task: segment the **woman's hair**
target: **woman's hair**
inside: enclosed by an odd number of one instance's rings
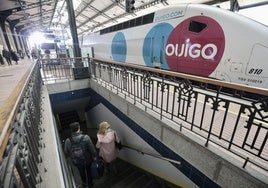
[[[101,122],[99,125],[99,128],[98,133],[101,134],[105,134],[106,130],[110,127],[110,124],[109,123],[104,121],[105,122]]]

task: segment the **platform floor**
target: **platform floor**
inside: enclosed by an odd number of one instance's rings
[[[25,58],[27,59],[23,59],[19,60],[17,66],[13,60],[13,65],[9,66],[7,64],[1,65],[0,66],[0,131],[2,130],[13,108],[23,87],[28,76],[30,71],[34,64],[34,61],[31,59]]]
[[[8,64],[2,65],[0,65],[0,83],[1,87],[0,98],[0,108],[1,106],[1,109],[5,102],[19,83],[24,76],[28,76],[24,74],[27,73],[30,68],[31,70],[32,65],[34,65],[33,61],[30,59],[22,59],[24,60],[20,60],[17,65],[13,62],[13,65],[11,66],[6,65]]]

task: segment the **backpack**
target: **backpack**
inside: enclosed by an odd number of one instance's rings
[[[74,164],[90,164],[92,161],[91,153],[90,152],[86,147],[86,143],[84,141],[83,143],[84,135],[82,135],[79,140],[75,142],[72,137],[70,138],[71,144],[71,158]]]

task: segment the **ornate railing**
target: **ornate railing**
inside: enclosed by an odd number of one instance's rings
[[[180,130],[185,129],[203,138],[206,148],[211,142],[244,159],[243,169],[246,167],[247,163],[251,163],[268,172],[268,90],[264,89],[244,86],[202,77],[193,76],[185,74],[136,65],[115,62],[99,59],[81,58],[85,65],[83,71],[89,71],[84,78],[91,78],[100,84],[118,95],[164,122],[173,122]],[[41,61],[41,71],[44,75],[50,74],[52,70],[57,70],[52,77],[55,79],[61,79],[67,77],[71,79],[75,79],[74,73],[70,73],[71,76],[58,74],[66,68],[64,66],[70,62],[69,67],[73,67],[72,63],[75,59],[61,59],[62,64],[45,64],[45,60]],[[43,80],[47,80],[48,76],[43,76]],[[50,66],[51,70],[47,70]]]
[[[6,132],[6,134],[9,134],[8,141],[6,148],[4,152],[1,167],[0,175],[1,187],[21,187],[23,184],[23,187],[34,187],[42,181],[39,170],[39,165],[41,161],[40,149],[41,145],[40,140],[41,131],[40,122],[40,94],[42,82],[40,74],[38,70],[38,66],[35,65],[25,84],[21,94],[19,97],[18,102],[14,108],[13,113],[6,124],[12,132]]]
[[[243,169],[249,162],[268,172],[268,90],[227,83],[207,78],[199,77],[147,67],[107,61],[98,59],[91,59],[90,70],[92,80],[93,79],[104,87],[124,98],[130,102],[165,122],[171,122],[178,126],[179,130],[186,129],[203,138],[206,148],[211,142],[244,159]]]
[[[44,110],[42,104],[41,94],[42,80],[38,64],[36,63],[30,73],[13,107],[13,109],[4,126],[0,133],[1,148],[4,148],[4,152],[1,151],[0,176],[0,188],[23,187],[27,188],[34,187],[42,187],[44,179],[44,165],[42,164],[45,156],[44,151],[44,131],[45,131],[43,114]],[[65,187],[72,187],[73,182],[71,182],[70,174],[67,169],[67,166],[63,152],[59,149],[58,153],[61,160],[61,168],[55,167],[55,170],[62,170]],[[59,138],[50,138],[53,139],[57,139],[57,144],[60,144]],[[55,122],[49,122],[52,124]],[[7,139],[7,143],[4,141]]]
[[[42,77],[44,83],[54,83],[57,81],[66,81],[74,79],[80,79],[89,78],[88,62],[88,58],[86,57],[83,57],[79,58],[65,58],[45,59],[40,59],[38,60]]]

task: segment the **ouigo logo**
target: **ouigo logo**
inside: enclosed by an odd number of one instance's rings
[[[215,70],[219,63],[222,57],[224,51],[225,45],[225,38],[224,33],[220,25],[214,19],[204,16],[197,16],[186,19],[182,22],[176,27],[173,30],[169,36],[167,42],[165,49],[165,53],[167,62],[171,70],[204,76],[208,76]]]

